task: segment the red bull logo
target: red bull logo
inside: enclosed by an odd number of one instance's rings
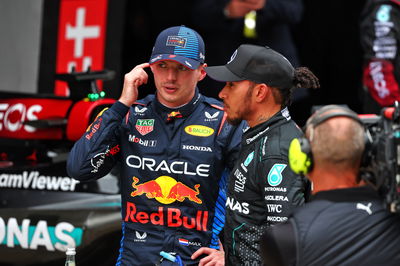
[[[96,120],[90,125],[89,126],[86,131],[87,133],[85,137],[86,137],[86,139],[90,140],[94,134],[98,131],[100,127],[102,122],[102,118],[101,117],[97,120]]]
[[[187,199],[198,204],[202,204],[202,200],[197,196],[200,192],[199,190],[200,184],[196,184],[193,189],[186,185],[181,182],[177,182],[176,180],[171,177],[167,176],[161,176],[156,179],[140,184],[138,184],[139,180],[137,177],[133,177],[133,181],[132,186],[135,190],[131,194],[132,197],[139,196],[144,194],[150,199],[155,199],[159,202],[163,204],[171,204],[177,200],[182,202]]]
[[[178,111],[173,111],[168,114],[167,115],[167,122],[171,121],[175,118],[181,118],[184,116]]]
[[[178,111],[174,111],[170,112],[168,115],[167,113],[167,117],[176,117],[181,118],[182,116],[182,114]]]
[[[124,221],[129,222],[145,224],[150,223],[154,225],[160,226],[177,227],[183,227],[189,229],[194,229],[200,231],[207,231],[208,215],[208,211],[204,211],[198,210],[195,217],[191,217],[183,215],[179,209],[175,208],[170,208],[158,207],[158,211],[149,213],[144,211],[138,211],[135,204],[127,201],[126,209],[126,213]]]

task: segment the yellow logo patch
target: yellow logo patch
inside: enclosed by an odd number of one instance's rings
[[[186,133],[194,136],[205,137],[211,136],[214,132],[214,129],[201,125],[190,125],[184,128]]]

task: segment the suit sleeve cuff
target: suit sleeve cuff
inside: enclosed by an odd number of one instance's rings
[[[128,107],[122,103],[118,101],[117,101],[111,106],[110,110],[111,110],[115,113],[122,119],[127,113],[129,109],[129,107]]]

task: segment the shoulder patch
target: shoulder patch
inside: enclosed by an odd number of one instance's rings
[[[282,173],[284,169],[285,169],[287,165],[285,164],[274,164],[270,170],[268,174],[267,180],[269,185],[272,186],[277,186],[281,183],[283,178]]]
[[[86,132],[88,132],[93,124],[94,124],[99,117],[101,117],[104,112],[110,108],[108,107],[105,108],[98,113],[92,123],[86,128]]]
[[[246,167],[250,164],[254,157],[254,151],[249,154],[248,155],[245,161],[244,160],[244,164]]]
[[[390,12],[392,8],[390,5],[381,5],[379,9],[376,14],[376,19],[380,22],[386,22],[390,21],[391,17],[390,16]]]

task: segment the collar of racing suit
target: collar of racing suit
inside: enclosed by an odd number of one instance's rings
[[[175,117],[178,118],[182,118],[189,116],[200,102],[201,102],[201,97],[203,96],[199,93],[198,88],[196,88],[194,96],[190,102],[184,105],[177,108],[170,108],[160,103],[157,99],[152,103],[154,107],[154,109],[161,117],[165,118],[165,121],[168,122],[168,118],[170,114],[175,113],[179,113],[180,115]]]
[[[248,145],[252,143],[262,137],[266,135],[264,134],[273,127],[275,127],[290,120],[291,120],[291,118],[287,107],[285,107],[285,108],[279,111],[266,121],[260,124],[259,124],[252,128],[249,128],[244,134],[242,140],[242,145]]]

